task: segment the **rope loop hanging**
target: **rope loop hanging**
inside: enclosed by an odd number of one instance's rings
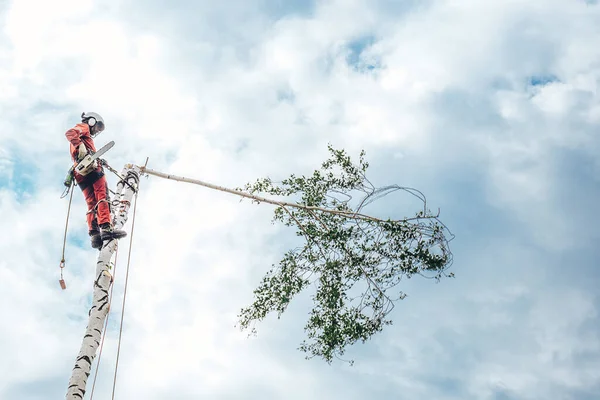
[[[63,271],[65,267],[65,252],[67,235],[68,225],[71,207],[73,195],[74,190],[71,190],[68,207],[66,220],[65,225],[63,244],[61,260],[59,265],[60,271],[60,276],[59,283],[62,290],[66,290],[66,284],[64,280]],[[71,185],[66,189],[68,190],[72,185]]]

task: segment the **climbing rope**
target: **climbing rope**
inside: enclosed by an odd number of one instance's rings
[[[118,343],[114,376],[113,383],[112,395],[111,399],[114,400],[118,370],[120,351],[122,335],[123,323],[125,311],[126,300],[128,281],[130,264],[132,244],[134,231],[137,203],[138,192],[136,189],[135,193],[135,197],[134,210],[132,219],[132,223],[129,246],[125,280],[124,287],[123,301],[122,308],[120,324],[119,333]],[[139,180],[138,182],[138,191],[139,189]]]
[[[107,329],[110,312],[110,304],[112,304],[112,298],[114,290],[114,281],[116,277],[117,266],[118,252],[118,244],[115,253],[115,259],[113,271],[113,282],[111,286],[111,290],[108,304],[109,306],[105,323],[102,339],[100,344],[100,348],[95,372],[90,396],[90,400],[92,400],[94,395],[95,386],[96,382],[102,354],[104,341],[107,333]]]
[[[65,290],[66,286],[63,275],[63,271],[65,266],[65,251],[66,245],[67,231],[72,200],[74,190],[71,190],[71,192],[68,206],[68,210],[66,219],[64,236],[63,243],[62,255],[61,260],[59,265],[60,269],[60,278],[59,283],[62,289]]]

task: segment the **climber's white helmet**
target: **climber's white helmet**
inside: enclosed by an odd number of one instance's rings
[[[83,112],[81,116],[82,122],[87,123],[90,128],[91,135],[94,137],[105,129],[105,124],[103,119],[98,113],[92,112]]]

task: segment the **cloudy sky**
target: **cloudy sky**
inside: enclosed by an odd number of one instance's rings
[[[308,294],[298,298],[280,320],[273,317],[258,325],[258,336],[249,338],[235,326],[237,312],[251,302],[253,287],[293,240],[294,232],[270,223],[272,209],[204,188],[150,177],[141,180],[133,245],[116,398],[125,399],[581,399],[600,399],[599,203],[600,199],[600,6],[593,0],[450,1],[376,0],[246,0],[165,2],[130,0],[101,1],[85,0],[0,0],[0,264],[0,399],[63,399],[87,321],[96,257],[87,237],[84,200],[77,188],[73,201],[66,252],[66,292],[57,285],[68,199],[60,199],[64,174],[71,164],[64,132],[77,122],[82,110],[99,112],[108,126],[95,143],[117,142],[106,158],[118,171],[129,162],[168,172],[235,188],[265,175],[279,180],[292,173],[311,173],[327,155],[327,142],[354,155],[366,149],[370,178],[376,185],[398,184],[421,189],[457,238],[452,243],[455,278],[436,282],[414,278],[401,287],[408,295],[391,314],[394,324],[368,342],[347,350],[355,365],[309,360],[298,350],[310,305]],[[118,261],[113,305],[94,398],[111,398],[128,240],[123,240]],[[399,195],[369,209],[379,216],[397,218],[414,215],[418,206]]]

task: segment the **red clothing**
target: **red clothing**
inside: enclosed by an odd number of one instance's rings
[[[87,220],[89,231],[98,230],[95,221],[99,225],[111,222],[108,191],[106,180],[102,166],[99,164],[96,170],[84,176],[74,171],[74,176],[77,183],[84,194],[88,210]],[[74,163],[77,163],[79,145],[83,143],[88,151],[95,152],[96,150],[88,125],[84,123],[79,123],[65,133],[66,138],[70,143],[70,153]]]
[[[110,211],[108,193],[106,178],[102,176],[89,186],[85,187],[83,191],[88,210],[88,212],[86,216],[89,230],[98,230],[97,225],[111,222]],[[95,206],[98,213],[90,212],[89,211],[94,209]]]
[[[71,144],[70,149],[70,153],[72,157],[73,162],[76,163],[78,156],[78,149],[81,143],[83,143],[87,150],[92,152],[96,151],[95,145],[92,138],[90,134],[89,126],[84,123],[79,123],[65,133],[66,138]],[[84,180],[84,177],[79,174],[75,171],[75,177],[78,183]],[[102,169],[101,166],[98,166],[97,170],[99,173]]]

